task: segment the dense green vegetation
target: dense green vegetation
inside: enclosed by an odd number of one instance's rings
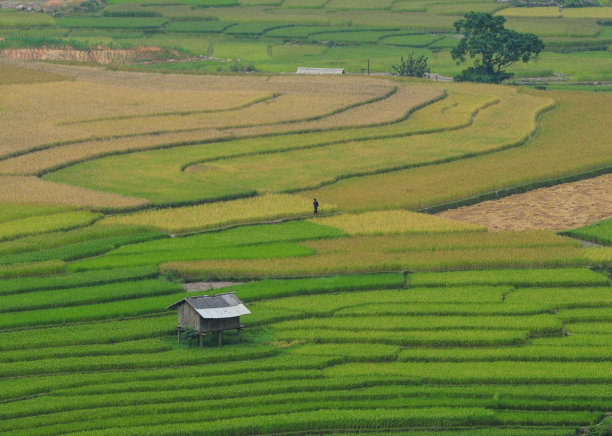
[[[592,225],[572,230],[568,234],[574,237],[606,245],[612,245],[612,220],[607,220],[605,221],[599,222]]]
[[[510,69],[518,75],[530,77],[550,76],[555,72],[567,75],[574,81],[611,79],[609,69],[599,69],[596,59],[603,55],[609,63],[612,40],[605,23],[612,17],[609,5],[601,2],[599,7],[565,8],[560,11],[558,7],[515,8],[489,0],[442,1],[431,3],[416,0],[372,1],[340,0],[326,1],[223,1],[181,0],[170,2],[147,2],[140,0],[113,0],[100,12],[64,9],[56,12],[57,19],[45,14],[20,14],[12,12],[0,13],[0,36],[19,35],[26,38],[42,36],[40,26],[46,26],[44,35],[91,46],[136,47],[154,44],[167,48],[180,48],[193,54],[192,61],[138,66],[146,70],[213,72],[235,70],[234,61],[238,59],[260,71],[295,71],[298,66],[341,67],[353,72],[364,70],[392,72],[392,68],[409,50],[426,57],[433,72],[453,76],[461,72],[451,56],[451,50],[458,44],[453,23],[470,11],[496,14],[508,20],[507,28],[520,32],[533,32],[545,40],[546,48],[540,62]],[[583,56],[589,60],[580,63],[582,69],[578,71],[571,67]],[[202,61],[201,56],[211,56]]]
[[[136,61],[129,50],[146,46],[155,54],[132,65],[111,65],[119,72],[54,63],[0,65],[0,433],[9,435],[133,435],[382,434],[507,436],[596,434],[606,431],[612,409],[612,285],[612,225],[610,220],[559,233],[550,230],[490,231],[485,226],[417,212],[433,212],[554,184],[610,174],[610,93],[532,90],[516,87],[353,75],[331,77],[270,74],[302,66],[343,67],[350,73],[388,71],[408,54],[427,62],[433,73],[458,74],[450,53],[459,43],[452,25],[468,10],[497,14],[515,31],[537,33],[548,46],[537,63],[511,67],[518,77],[572,76],[555,86],[593,89],[610,80],[611,2],[588,8],[517,8],[487,0],[159,0],[110,0],[93,11],[94,2],[45,14],[0,11],[0,49],[33,48],[92,50],[88,59],[120,53],[124,62]],[[214,334],[206,335],[200,348],[195,333],[187,331],[177,343],[177,313],[166,308],[187,297],[234,291],[252,313],[241,318],[242,332],[224,331],[222,348]],[[258,74],[161,75],[141,71],[205,72],[260,70]],[[592,223],[589,212],[569,216]],[[583,199],[567,201],[578,210]]]
[[[515,269],[413,274],[397,273],[258,281],[230,287],[251,308],[241,346],[231,332],[224,335],[227,346],[218,349],[209,343],[202,349],[176,344],[173,331],[177,315],[163,312],[166,306],[188,295],[179,284],[149,277],[157,274],[154,264],[183,251],[206,257],[205,247],[221,257],[234,257],[226,248],[272,247],[316,238],[340,248],[344,233],[315,223],[297,221],[284,224],[240,227],[220,232],[126,244],[99,259],[140,255],[150,266],[99,270],[3,281],[0,329],[0,396],[4,401],[0,431],[24,434],[63,434],[70,431],[106,434],[164,434],[204,431],[208,434],[262,434],[296,430],[406,429],[414,427],[463,435],[465,427],[499,427],[485,434],[569,434],[571,428],[595,424],[612,405],[608,390],[610,350],[603,344],[610,338],[612,315],[603,324],[592,321],[599,311],[612,309],[609,277],[586,268],[533,270]],[[369,241],[370,250],[407,248],[410,243],[424,250],[425,234],[420,241],[393,237],[378,249]],[[550,248],[550,244],[567,244],[553,235],[531,235],[518,244]],[[466,229],[462,244],[486,245],[487,235]],[[426,237],[443,242],[449,234],[433,234]],[[96,232],[75,231],[85,240]],[[510,236],[490,240],[492,247]]]

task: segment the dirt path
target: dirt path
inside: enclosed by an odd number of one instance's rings
[[[612,173],[594,178],[581,181],[563,184],[554,187],[538,189],[527,193],[514,195],[498,200],[485,202],[440,213],[438,215],[455,220],[488,226],[491,231],[537,229],[564,230],[581,226],[612,217]]]
[[[187,292],[194,292],[214,290],[220,289],[236,285],[243,283],[244,282],[193,282],[184,284],[184,288],[185,288]]]

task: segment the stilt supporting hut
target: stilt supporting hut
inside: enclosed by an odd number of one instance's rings
[[[199,343],[201,348],[203,336],[209,334],[216,333],[218,346],[222,345],[222,332],[226,330],[237,330],[239,342],[240,340],[240,333],[244,326],[240,324],[240,316],[249,314],[251,313],[234,293],[230,292],[209,296],[205,295],[203,296],[189,297],[179,301],[167,307],[167,309],[172,309],[176,308],[178,317],[177,334],[179,343],[181,339],[181,333],[188,330],[193,331],[198,335]]]

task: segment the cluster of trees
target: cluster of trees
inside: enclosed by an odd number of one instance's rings
[[[507,67],[518,61],[527,62],[537,57],[544,48],[544,44],[540,38],[534,34],[517,32],[503,27],[506,20],[503,16],[494,16],[488,13],[469,12],[460,20],[454,23],[456,31],[461,37],[459,44],[451,52],[452,58],[459,63],[465,62],[468,56],[474,60],[473,66],[462,71],[454,80],[490,83],[499,83],[509,78],[513,75],[505,71]],[[423,77],[430,71],[427,65],[427,59],[423,56],[416,58],[411,53],[405,61],[402,57],[400,65],[393,67],[397,74],[407,76]]]

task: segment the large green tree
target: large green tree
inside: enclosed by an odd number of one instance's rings
[[[488,13],[468,12],[462,19],[454,23],[457,32],[463,36],[459,43],[451,52],[453,59],[460,63],[465,61],[467,55],[475,59],[473,67],[470,67],[454,78],[459,81],[469,81],[499,83],[513,75],[504,71],[509,65],[519,61],[528,62],[533,58],[537,57],[545,45],[537,35],[529,33],[521,33],[504,28],[504,24],[506,20],[503,16],[494,16]]]

